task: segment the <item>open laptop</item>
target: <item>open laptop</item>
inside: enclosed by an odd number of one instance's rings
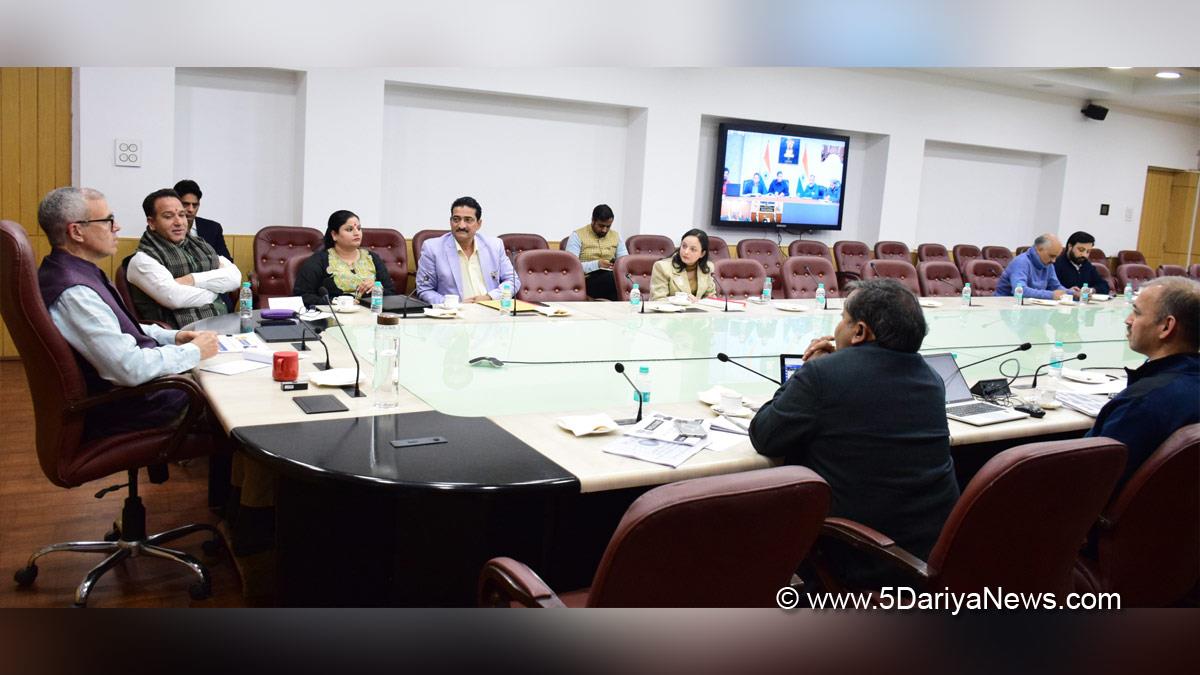
[[[1022,419],[1029,416],[1025,413],[990,403],[975,400],[963,376],[959,370],[953,355],[949,353],[924,354],[927,363],[942,379],[945,386],[946,412],[948,418],[977,426],[981,426]]]

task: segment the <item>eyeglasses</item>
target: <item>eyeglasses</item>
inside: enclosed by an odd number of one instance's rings
[[[111,215],[105,218],[77,221],[72,221],[73,224],[86,225],[94,223],[108,223],[109,231],[115,231],[116,222],[115,217]]]

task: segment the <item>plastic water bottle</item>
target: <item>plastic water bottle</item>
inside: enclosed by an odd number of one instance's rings
[[[515,305],[513,298],[512,286],[510,282],[506,281],[501,284],[500,289],[501,294],[500,301],[501,315],[515,315]]]
[[[1080,303],[1089,303],[1091,298],[1091,290],[1086,282],[1082,286],[1080,292]]]
[[[1061,382],[1063,367],[1062,361],[1064,357],[1064,349],[1062,341],[1056,341],[1050,355],[1051,364],[1049,368],[1049,383],[1043,388],[1047,392],[1051,392],[1055,393],[1059,390]],[[1048,393],[1047,398],[1050,398]]]
[[[818,308],[822,310],[826,309],[826,290],[823,282],[818,284],[815,294],[816,303]]]
[[[382,313],[383,307],[383,289],[380,281],[376,281],[372,287],[371,294],[370,308],[372,313],[377,314]]]
[[[243,282],[239,295],[239,300],[238,304],[240,320],[240,333],[248,333],[253,331],[253,300],[250,282]]]
[[[374,406],[379,409],[391,409],[399,406],[398,359],[400,334],[399,329],[399,315],[390,313],[380,313],[376,319],[374,368],[372,383]]]
[[[773,284],[772,277],[766,276],[764,280],[764,284],[762,292],[761,301],[764,303],[769,303],[772,298],[772,288]]]
[[[1018,306],[1023,304],[1024,289],[1022,284],[1018,283],[1014,289],[1013,293],[1017,301]]]
[[[1133,286],[1132,282],[1130,282],[1125,284],[1124,291],[1124,299],[1127,304],[1131,304],[1133,300]]]
[[[971,306],[972,293],[970,283],[965,283],[962,290],[961,297],[961,304],[963,307],[967,307]]]
[[[640,288],[638,283],[634,283],[630,292],[629,303],[634,313],[638,312],[641,308],[642,300]]]
[[[641,402],[649,405],[651,392],[651,383],[650,370],[648,366],[640,366],[635,380],[635,384],[641,393]],[[638,395],[636,391],[634,394],[634,401],[638,400]]]

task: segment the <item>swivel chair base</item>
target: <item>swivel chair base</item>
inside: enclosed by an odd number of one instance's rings
[[[129,495],[125,500],[120,525],[114,524],[114,531],[105,536],[105,541],[86,541],[61,543],[46,546],[31,556],[26,566],[13,574],[17,585],[24,587],[33,583],[38,574],[37,559],[46,554],[60,551],[106,553],[107,557],[87,574],[76,590],[74,604],[78,608],[86,607],[88,596],[100,577],[126,559],[143,555],[152,556],[174,561],[190,568],[200,579],[189,586],[189,595],[194,600],[202,600],[211,596],[211,579],[207,568],[190,554],[160,545],[197,532],[209,532],[214,536],[201,545],[206,555],[214,555],[220,550],[221,536],[215,527],[205,524],[190,524],[149,536],[145,532],[145,510],[137,493],[136,470],[130,470]]]

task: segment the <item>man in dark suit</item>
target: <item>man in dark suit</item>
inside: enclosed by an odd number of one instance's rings
[[[885,534],[910,553],[925,559],[929,554],[959,494],[950,451],[943,382],[918,352],[928,327],[914,294],[893,279],[872,279],[853,283],[834,335],[814,339],[804,354],[804,364],[757,413],[749,428],[752,444],[759,453],[811,468],[831,485],[833,499],[829,516],[853,519]],[[831,547],[824,553],[843,579],[854,586],[870,587],[896,580],[885,567]]]
[[[198,236],[209,244],[216,252],[220,256],[232,261],[233,257],[224,241],[222,225],[218,222],[197,216],[202,196],[201,188],[194,180],[185,179],[175,183],[174,190],[179,196],[185,211],[191,234]],[[236,300],[228,294],[221,297],[231,313],[236,306]]]

